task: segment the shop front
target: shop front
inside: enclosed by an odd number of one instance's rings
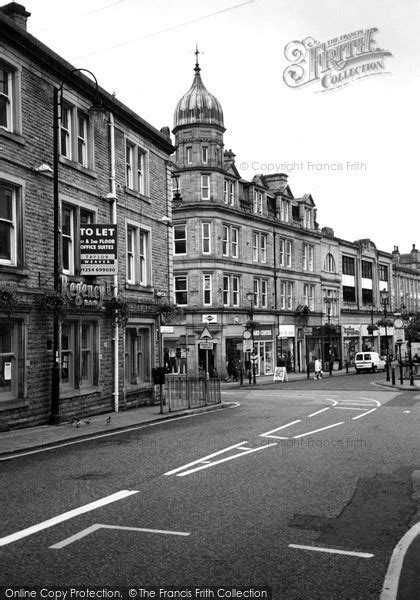
[[[277,366],[282,356],[286,362],[286,368],[288,372],[294,371],[296,370],[295,357],[295,325],[279,325],[279,332],[277,342]]]
[[[264,325],[262,324],[254,328],[254,348],[256,351],[258,358],[256,362],[256,376],[266,375],[270,375],[274,373],[274,325]]]
[[[330,369],[329,364],[332,363],[334,371],[342,367],[341,338],[341,327],[332,325],[318,327],[311,327],[311,335],[306,335],[306,363],[310,370],[314,370],[314,363],[317,358],[321,359],[325,371]]]
[[[374,325],[370,324],[368,325],[362,324],[360,328],[361,338],[361,351],[370,351],[379,352],[378,335],[378,328]]]
[[[343,360],[344,364],[354,365],[355,356],[361,349],[360,341],[361,327],[360,325],[342,325],[343,339]]]

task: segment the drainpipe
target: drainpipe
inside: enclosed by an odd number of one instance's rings
[[[112,224],[117,225],[117,203],[116,190],[115,167],[115,126],[113,114],[109,111],[110,152],[110,193],[107,195],[111,203]],[[114,375],[113,379],[114,385],[113,397],[114,411],[119,412],[119,327],[117,318],[115,318],[113,330],[113,336],[112,340],[113,346],[113,369]],[[118,297],[118,273],[113,276],[112,290],[114,299]]]

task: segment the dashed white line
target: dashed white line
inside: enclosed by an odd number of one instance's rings
[[[150,533],[179,536],[187,536],[192,535],[188,532],[181,532],[175,531],[133,527],[99,524],[95,524],[61,541],[49,547],[52,549],[60,549],[69,545],[91,534],[100,529],[106,529]]]
[[[198,459],[187,464],[172,470],[168,472],[164,473],[164,475],[172,475],[184,470],[191,466],[195,465],[200,463],[209,462],[208,459],[226,452],[233,449],[238,448],[242,446],[247,442],[243,441],[239,443],[223,449],[207,456],[201,459]]]
[[[72,510],[42,522],[10,535],[4,537],[0,539],[0,546],[4,546],[62,522],[91,511],[95,509],[130,496],[139,492],[135,490],[123,490],[109,496]]]
[[[339,422],[319,429],[308,432],[294,436],[292,437],[295,439],[323,431],[340,425],[344,424],[344,422]]]
[[[262,434],[260,434],[260,437],[270,437],[274,438],[279,437],[277,436],[270,435],[273,434],[273,433],[281,430],[291,426],[297,423],[301,423],[301,419],[299,419],[284,425],[272,430]],[[278,438],[281,439],[283,438]]]
[[[266,445],[255,448],[250,449],[244,448],[237,448],[243,451],[238,453],[216,461],[200,465],[194,468],[182,472],[178,472],[177,475],[178,477],[182,477],[204,469],[212,467],[218,464],[238,458],[251,453],[257,452],[264,449],[277,445],[277,443],[271,443]],[[167,475],[170,473],[164,473]]]
[[[289,544],[288,547],[312,551],[328,553],[344,555],[353,556],[363,558],[371,558],[375,555],[371,553],[358,552],[354,551],[346,551],[338,549],[327,548],[321,547],[309,546],[294,544]]]
[[[314,417],[315,416],[325,411],[330,410],[331,407],[327,407],[325,408],[324,408],[320,410],[309,415],[308,414],[308,418]]]
[[[377,408],[374,408],[362,414],[352,418],[352,420],[355,420],[363,417],[377,410]]]
[[[347,410],[351,410],[364,411],[366,410],[366,406],[365,408],[358,407],[344,406],[336,406],[335,409]]]

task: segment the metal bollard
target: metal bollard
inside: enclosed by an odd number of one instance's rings
[[[241,368],[239,372],[240,376],[240,385],[243,386],[243,371]]]
[[[346,370],[346,374],[350,373],[349,372],[349,365],[348,361],[346,361],[345,366]]]
[[[395,369],[393,366],[391,371],[392,379],[392,385],[395,385],[396,384],[395,377]]]
[[[307,378],[310,378],[310,370],[308,365],[307,370]]]
[[[400,363],[399,367],[400,373],[400,384],[403,385],[403,367],[401,363]]]

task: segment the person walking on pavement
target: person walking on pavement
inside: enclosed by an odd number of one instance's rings
[[[319,358],[316,358],[315,361],[314,365],[315,371],[315,375],[314,379],[322,379],[323,377],[322,368],[322,364]]]

